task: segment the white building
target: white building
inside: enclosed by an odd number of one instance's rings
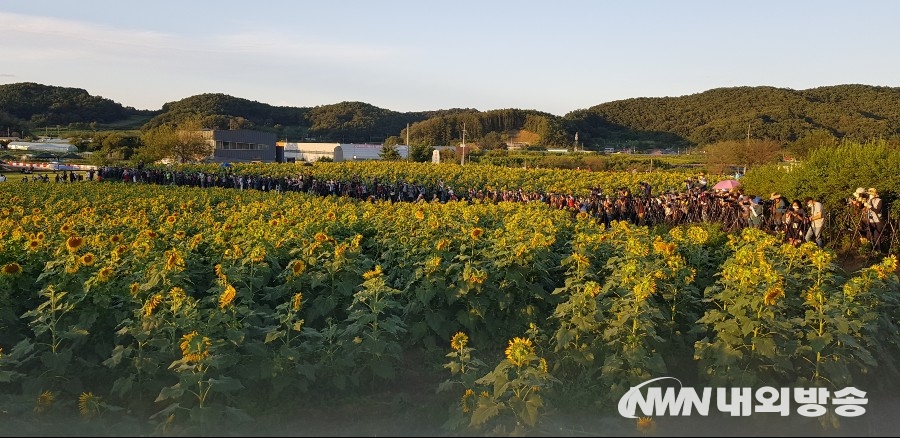
[[[275,144],[284,147],[284,154],[286,161],[300,161],[315,162],[322,158],[329,158],[336,162],[358,160],[379,160],[383,145],[377,144],[353,144],[331,143],[296,143],[280,141]],[[404,145],[394,146],[402,158],[406,159],[408,155],[408,147]]]
[[[70,144],[66,139],[50,139],[46,141],[34,142],[27,142],[17,141],[9,143],[7,147],[12,150],[35,151],[41,151],[55,153],[61,153],[76,152],[79,150],[75,146]]]

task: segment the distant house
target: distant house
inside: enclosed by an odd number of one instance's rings
[[[211,159],[215,162],[246,162],[253,161],[276,162],[276,134],[268,132],[251,130],[203,130],[201,132],[206,141],[215,148]]]

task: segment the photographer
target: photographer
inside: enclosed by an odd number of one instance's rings
[[[785,228],[785,237],[790,244],[794,246],[799,246],[804,235],[804,228],[806,219],[806,215],[799,200],[794,200],[790,209],[784,213],[783,220]]]
[[[819,202],[808,196],[805,200],[807,206],[809,226],[804,239],[807,242],[815,241],[816,245],[821,249],[823,245],[822,240],[822,229],[824,225],[824,220],[823,205]]]
[[[867,213],[868,225],[868,239],[872,242],[873,248],[879,249],[887,220],[883,203],[875,187],[867,189],[868,200],[865,204],[865,209]]]
[[[764,222],[764,209],[761,203],[761,198],[757,197],[753,197],[749,202],[749,208],[748,225],[753,228],[760,229]]]
[[[784,226],[784,215],[788,207],[787,203],[778,192],[775,192],[770,195],[771,207],[771,211],[772,227],[771,231],[776,232],[784,231],[783,224]]]

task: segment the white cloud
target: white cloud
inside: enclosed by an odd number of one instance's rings
[[[280,61],[333,62],[385,61],[401,55],[396,49],[369,45],[327,43],[297,34],[268,31],[230,33],[198,37],[99,25],[62,19],[0,12],[0,47],[0,54],[23,61],[92,59],[112,63],[131,59],[156,58],[160,57],[189,62],[212,61],[227,53],[276,62]]]

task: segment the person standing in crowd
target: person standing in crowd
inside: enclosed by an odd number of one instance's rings
[[[748,224],[750,227],[760,229],[764,222],[764,210],[760,197],[753,197],[750,201],[750,205],[748,219]]]
[[[784,215],[787,209],[787,203],[778,192],[775,192],[770,195],[770,201],[772,201],[771,212],[772,224],[771,231],[776,232],[783,231]]]
[[[783,219],[785,228],[785,237],[791,245],[798,246],[801,242],[804,235],[803,228],[806,217],[799,200],[794,200],[790,209],[784,213]]]
[[[699,188],[702,192],[707,190],[708,180],[705,175],[704,173],[701,173],[698,179],[698,184]]]
[[[814,241],[819,248],[823,248],[822,235],[822,231],[824,224],[824,217],[823,206],[820,202],[815,200],[811,197],[807,197],[805,201],[807,207],[809,226],[804,239],[806,242],[810,242]]]
[[[875,188],[870,188],[867,190],[868,200],[865,204],[869,226],[868,239],[872,242],[873,248],[879,249],[886,223],[886,216],[883,202]]]

